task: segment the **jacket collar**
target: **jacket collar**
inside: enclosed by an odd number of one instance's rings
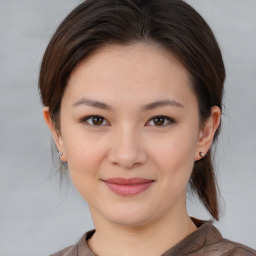
[[[214,226],[211,221],[200,220],[193,217],[191,217],[192,220],[198,228],[198,229],[186,237],[181,241],[173,247],[166,251],[160,256],[172,256],[185,255],[196,252],[205,246],[213,244],[221,241],[222,237],[219,231]],[[95,232],[95,230],[92,230],[85,233],[77,244],[76,249],[78,253],[73,255],[86,256],[98,256],[92,252],[88,246],[87,240],[91,238]]]

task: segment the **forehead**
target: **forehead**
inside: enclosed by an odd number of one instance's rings
[[[167,95],[174,96],[180,100],[185,100],[193,92],[189,74],[182,64],[169,52],[157,44],[147,43],[135,43],[125,46],[116,44],[112,45],[108,45],[98,49],[90,55],[78,65],[72,73],[69,80],[66,94],[73,96],[82,96],[86,97],[90,96],[103,99],[118,97],[125,102],[128,99],[146,101],[142,99],[147,99],[152,100],[166,97]]]
[[[178,73],[189,77],[189,73],[185,68],[172,53],[171,51],[168,51],[157,43],[149,42],[142,42],[138,43],[131,43],[127,45],[113,44],[106,45],[99,48],[95,50],[87,56],[84,60],[80,62],[70,76],[73,76],[77,73],[81,66],[85,67],[86,65],[89,74],[89,70],[99,69],[103,71],[108,69],[117,68],[120,73],[121,70],[126,71],[137,71],[136,73],[149,70],[154,68],[156,74],[159,70],[166,71],[163,69],[165,65],[165,68],[170,70],[170,68],[176,71],[182,71]],[[141,68],[140,70],[136,70],[137,66]]]

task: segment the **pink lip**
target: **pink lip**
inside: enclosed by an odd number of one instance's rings
[[[105,183],[110,189],[112,191],[117,194],[126,196],[139,194],[140,193],[147,189],[153,184],[154,180],[145,179],[141,178],[132,178],[128,179],[122,178],[113,178],[111,179],[103,180]]]

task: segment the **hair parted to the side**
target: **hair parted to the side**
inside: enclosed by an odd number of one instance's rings
[[[223,87],[225,78],[225,69],[220,49],[210,28],[203,18],[189,5],[181,0],[86,0],[78,6],[63,20],[50,41],[43,58],[40,71],[39,86],[40,93],[43,104],[49,107],[50,115],[57,130],[61,131],[59,116],[61,100],[71,73],[78,64],[94,51],[109,44],[128,45],[134,43],[154,43],[161,46],[174,55],[184,66],[191,75],[191,83],[198,100],[201,126],[211,116],[211,106],[217,106],[222,110]],[[213,217],[219,221],[218,188],[214,171],[211,149],[204,158],[195,162],[190,182],[190,186]],[[220,126],[214,135],[214,144],[220,132]]]

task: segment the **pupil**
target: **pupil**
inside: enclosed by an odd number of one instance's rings
[[[101,125],[102,124],[102,118],[100,117],[93,117],[93,124],[96,125]],[[101,121],[99,121],[100,119]]]
[[[164,125],[164,118],[160,117],[153,119],[158,121],[154,122],[162,125],[163,123]],[[162,121],[159,121],[160,120]]]

